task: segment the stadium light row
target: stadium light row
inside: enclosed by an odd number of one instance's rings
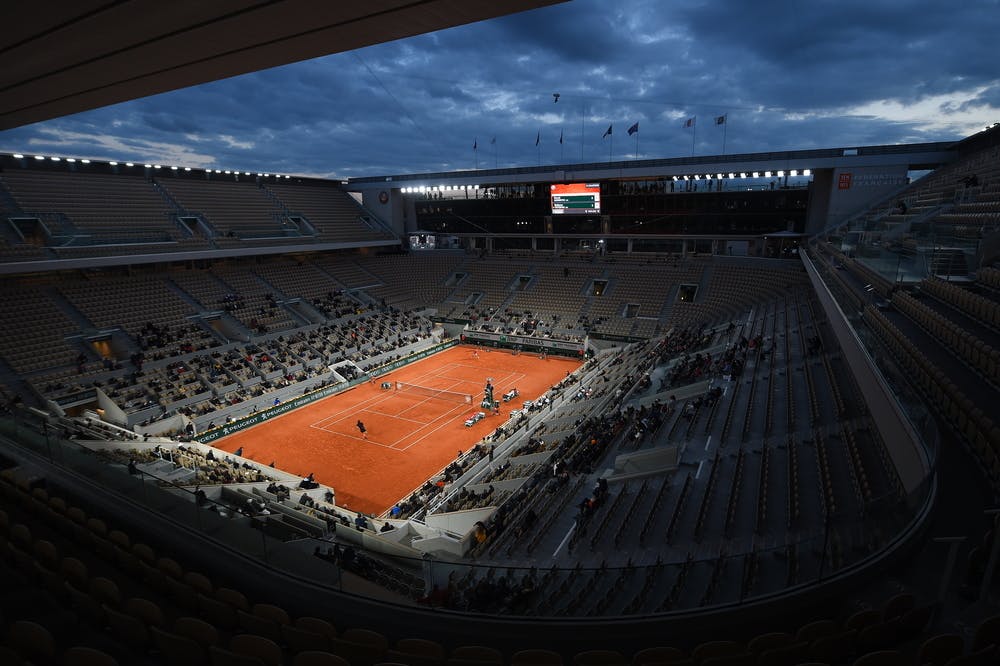
[[[190,167],[168,166],[171,171],[202,172],[209,174],[220,174],[237,176],[242,175],[246,176],[269,177],[291,179],[290,175],[273,174],[261,172],[242,172],[238,170],[203,169],[194,169]],[[37,161],[43,161],[75,163],[88,164],[92,163],[90,159],[52,156],[34,155],[33,159]],[[121,165],[131,168],[138,166],[132,162],[107,161],[106,164],[113,167]],[[164,168],[163,165],[146,163],[141,165],[142,168],[158,170]],[[13,153],[12,157],[16,159],[25,159],[25,155],[20,153]]]
[[[435,191],[472,191],[479,190],[481,186],[477,185],[443,185],[435,186],[403,187],[400,191],[404,193],[421,193]]]
[[[669,176],[673,181],[738,179],[759,178],[812,177],[811,169],[792,169],[788,170],[742,172],[691,174]],[[437,185],[435,186],[413,186],[403,187],[399,190],[404,194],[446,191],[473,191],[481,189],[479,185]]]

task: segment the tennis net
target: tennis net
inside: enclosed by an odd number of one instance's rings
[[[395,392],[411,394],[454,402],[468,404],[472,404],[472,395],[470,394],[450,391],[428,387],[397,381],[395,384]]]

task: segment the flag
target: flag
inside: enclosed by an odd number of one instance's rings
[[[477,150],[477,139],[475,139],[474,142],[473,151]]]
[[[695,126],[695,123],[696,117],[692,117],[687,119],[686,120],[683,126],[686,128]]]
[[[723,115],[715,117],[715,123],[716,125],[720,125],[725,124],[727,119],[727,115]]]
[[[540,141],[540,129],[536,135],[535,147],[536,146],[538,146]]]
[[[496,136],[492,137],[490,143],[491,145],[495,145],[496,141]]]
[[[605,133],[602,135],[602,139],[607,137],[607,136],[612,134],[612,124],[609,124],[609,126]]]
[[[630,136],[639,131],[639,124],[637,121],[636,123],[629,127],[626,133]]]
[[[559,142],[562,146],[563,142],[563,131],[561,130],[560,133]]]

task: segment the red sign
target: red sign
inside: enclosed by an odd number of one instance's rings
[[[839,173],[838,189],[843,190],[850,189],[852,181],[852,173],[848,172]]]

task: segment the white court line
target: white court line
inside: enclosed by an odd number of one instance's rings
[[[704,464],[704,460],[702,460],[701,462],[700,460],[698,467],[695,477],[695,479],[699,479]]]
[[[554,552],[551,558],[555,559],[561,550],[565,545],[569,539],[576,528],[576,520],[573,524],[567,533]]]
[[[401,415],[425,404],[434,398],[428,397],[394,414],[373,409],[398,394],[394,391],[383,394],[379,393],[345,408],[336,411],[310,425],[310,427],[343,437],[398,451],[404,451],[430,437],[450,423],[458,421],[466,410],[481,411],[476,400],[482,396],[481,391],[471,393],[473,400],[472,404],[459,404],[429,421],[408,418]],[[360,412],[367,412],[383,418],[394,418],[422,425],[389,445],[358,436],[329,429],[326,426],[343,421],[345,417],[352,418]],[[527,377],[527,373],[506,371],[496,367],[456,362],[453,362],[413,377],[408,383],[417,383],[432,379],[444,379],[453,383],[450,387],[442,390],[451,390],[459,384],[470,383],[477,386],[478,380],[461,377],[448,377],[449,370],[466,369],[488,376],[494,377],[494,394],[502,395],[504,388],[514,388],[518,381]],[[431,426],[436,426],[404,447],[398,448],[399,443],[421,432]],[[391,372],[377,379],[385,380]]]
[[[709,447],[711,442],[712,436],[710,435],[707,439],[705,446],[705,451],[707,451]]]

